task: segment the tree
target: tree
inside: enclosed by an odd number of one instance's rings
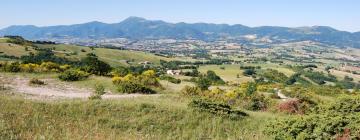
[[[196,82],[197,87],[198,87],[202,90],[208,90],[209,86],[210,88],[211,82],[208,78],[207,78],[203,76],[200,76],[198,80]]]
[[[246,95],[249,96],[253,95],[256,91],[257,90],[257,86],[256,83],[252,82],[249,82],[246,89]]]
[[[207,73],[206,78],[210,80],[213,84],[225,84],[225,82],[217,75],[216,74],[214,71],[208,70]]]
[[[255,70],[253,69],[245,69],[243,73],[244,76],[250,76],[256,74]]]
[[[121,66],[117,67],[113,70],[112,74],[113,72],[113,75],[122,77],[125,76],[130,73],[129,69],[125,67]]]
[[[98,75],[104,75],[108,74],[111,70],[111,66],[108,64],[104,62],[99,60],[97,56],[93,53],[90,53],[81,61],[84,66],[83,67],[83,68],[86,72]]]

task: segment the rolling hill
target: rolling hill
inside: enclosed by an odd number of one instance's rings
[[[340,31],[330,27],[324,26],[300,27],[294,28],[270,26],[250,27],[238,24],[234,25],[222,24],[196,23],[192,24],[184,23],[170,23],[159,20],[149,20],[137,17],[130,17],[119,23],[108,24],[96,21],[82,24],[39,27],[31,25],[18,26],[20,25],[12,26],[0,30],[0,36],[7,35],[19,35],[31,40],[45,39],[68,38],[91,39],[116,38],[143,39],[157,39],[162,38],[185,39],[195,39],[207,41],[211,41],[221,38],[235,38],[240,40],[247,35],[256,35],[256,37],[261,38],[265,37],[271,39],[272,43],[298,41],[310,40],[340,47],[351,47],[360,48],[360,32],[353,33],[344,31]]]

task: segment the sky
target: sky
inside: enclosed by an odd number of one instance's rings
[[[216,23],[241,24],[252,27],[259,26],[283,26],[288,27],[317,26],[330,26],[340,30],[355,32],[360,31],[360,0],[1,0],[0,11],[2,17],[0,21],[0,28],[4,28],[13,25],[31,25],[42,26],[63,25],[76,24],[94,21],[98,21],[108,23],[116,23],[121,21],[130,16],[142,17],[153,20],[163,20],[169,22],[182,22],[193,23],[197,22]]]

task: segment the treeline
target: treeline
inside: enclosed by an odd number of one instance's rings
[[[33,46],[35,44],[56,44],[55,42],[49,41],[40,41],[38,40],[34,41],[30,41],[25,39],[21,36],[16,36],[6,35],[3,37],[10,39],[6,41],[9,43],[10,43],[26,46]]]
[[[160,60],[160,63],[163,68],[172,69],[172,70],[183,69],[194,69],[198,68],[199,65],[216,65],[229,64],[234,61],[233,60],[225,59],[209,59],[211,60],[197,61],[193,62],[185,61],[168,61]]]

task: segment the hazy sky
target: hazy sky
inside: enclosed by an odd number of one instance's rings
[[[329,26],[342,30],[351,31],[360,31],[360,0],[1,0],[0,13],[1,11],[0,29],[12,25],[36,25],[41,26],[82,23],[92,21],[99,21],[109,23],[119,22],[124,19],[130,16],[137,16],[152,19],[158,19],[171,22],[188,22],[192,23],[197,22],[240,24],[251,26],[257,26],[268,25],[293,27],[304,26],[322,25]]]

